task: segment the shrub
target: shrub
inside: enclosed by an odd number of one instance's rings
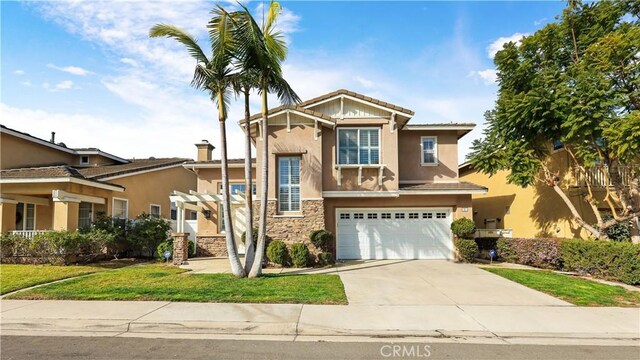
[[[256,228],[254,228],[252,232],[253,244],[257,243],[258,237],[258,229]],[[241,239],[242,243],[246,243],[246,231],[244,231],[241,236]]]
[[[130,233],[128,235],[130,245],[133,250],[139,251],[143,254],[150,256],[153,256],[153,251],[157,249],[158,245],[162,242],[166,241],[169,237],[169,232],[171,229],[171,223],[167,220],[144,213],[137,217],[133,222]]]
[[[333,254],[329,252],[322,252],[317,255],[319,265],[321,266],[325,266],[330,265],[334,263],[333,256]]]
[[[274,240],[269,243],[267,249],[267,257],[272,263],[277,264],[282,266],[286,266],[289,261],[289,252],[286,245],[283,241],[279,240]]]
[[[454,244],[457,250],[461,260],[464,262],[473,262],[477,255],[479,251],[478,246],[474,240],[464,239],[455,239]]]
[[[567,240],[562,242],[562,256],[564,260],[564,269],[607,279],[621,281],[625,283],[635,285],[640,284],[640,244],[635,244],[628,242],[618,242],[590,240]]]
[[[453,221],[451,225],[451,229],[453,233],[457,238],[461,239],[465,239],[472,238],[476,230],[475,224],[472,219],[465,218],[461,218]]]
[[[320,230],[315,230],[310,233],[309,238],[312,244],[318,249],[322,251],[327,251],[329,247],[333,242],[334,236],[332,232],[322,229]]]
[[[309,258],[309,250],[307,246],[303,243],[296,243],[291,246],[290,253],[291,258],[293,266],[297,268],[303,268],[308,266]]]
[[[0,259],[7,260],[13,257],[18,256],[25,256],[28,248],[29,240],[22,236],[11,234],[0,234]]]
[[[113,217],[110,217],[101,212],[97,214],[92,225],[91,229],[103,231],[112,235],[112,237],[106,245],[107,249],[107,253],[117,258],[122,254],[127,252],[133,249],[133,245],[129,237],[133,225],[131,220],[125,219],[121,219]]]
[[[498,257],[504,261],[542,268],[557,269],[562,269],[563,261],[561,254],[561,239],[539,238],[534,239],[512,238],[501,238],[497,240],[496,248],[497,246]]]

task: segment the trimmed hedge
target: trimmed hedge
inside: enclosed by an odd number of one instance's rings
[[[472,219],[464,218],[460,218],[453,221],[450,227],[453,233],[457,238],[462,239],[468,239],[473,238],[474,232],[475,234],[476,228],[475,224]]]
[[[60,265],[81,261],[85,262],[95,260],[106,255],[105,250],[113,240],[113,235],[99,230],[93,230],[86,233],[74,231],[49,231],[45,233],[36,234],[31,240],[17,235],[4,234],[0,236],[1,263],[27,263]]]
[[[558,269],[562,269],[563,261],[561,251],[561,244],[562,240],[558,239],[542,238],[533,239],[513,238],[499,238],[496,244],[497,253],[498,257],[508,262],[516,263],[535,267],[560,270]]]
[[[464,239],[455,239],[454,244],[457,250],[461,260],[468,263],[473,262],[477,255],[479,251],[478,246],[474,240]]]
[[[321,266],[325,266],[334,264],[333,255],[332,253],[328,252],[322,252],[317,255],[319,265]]]
[[[310,253],[308,247],[303,243],[294,243],[290,249],[290,255],[292,263],[295,268],[303,268],[308,266]]]
[[[272,263],[277,264],[282,266],[286,266],[289,262],[289,253],[288,249],[286,245],[283,241],[279,240],[274,240],[269,243],[266,251],[267,257]]]
[[[628,284],[640,284],[640,244],[635,244],[628,242],[598,241],[593,240],[567,240],[562,242],[562,256],[564,260],[564,270],[581,273],[612,280],[618,280]]]
[[[309,238],[312,244],[319,250],[323,251],[327,251],[332,243],[334,239],[334,234],[329,231],[323,229],[321,230],[315,230],[310,233]]]
[[[542,268],[575,272],[634,285],[640,284],[640,244],[635,244],[628,242],[593,240],[532,239],[512,238],[499,238],[496,245],[499,258],[504,261]]]

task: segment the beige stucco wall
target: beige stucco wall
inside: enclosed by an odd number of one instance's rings
[[[317,198],[321,197],[323,182],[322,174],[323,170],[322,155],[322,146],[324,139],[324,132],[315,141],[313,125],[293,125],[288,133],[286,126],[269,126],[268,135],[269,133],[269,158],[268,199],[275,199],[278,174],[277,159],[281,156],[301,156],[301,161],[300,178],[301,198]],[[256,142],[256,149],[257,161],[256,165],[257,173],[257,182],[258,194],[260,194],[262,157],[261,158],[262,145],[262,141],[259,137]]]
[[[6,169],[26,167],[30,167],[65,164],[74,164],[78,161],[76,155],[72,154],[46,146],[35,143],[3,132],[0,135],[0,169]]]
[[[79,204],[75,202],[54,202],[53,230],[73,230],[77,229],[78,225],[78,210]]]
[[[15,224],[16,204],[8,203],[0,203],[0,232],[5,233],[15,229]]]
[[[474,220],[478,228],[486,228],[485,219],[502,219],[497,224],[496,228],[513,229],[513,237],[520,237],[529,238],[534,237],[587,238],[588,234],[578,227],[571,219],[571,214],[568,208],[553,189],[543,184],[539,184],[525,188],[507,183],[508,171],[500,171],[492,177],[470,169],[466,169],[461,172],[460,179],[488,187],[488,194],[473,194]],[[582,189],[568,186],[570,182],[570,175],[564,172],[565,188],[567,194],[578,211],[585,220],[590,223],[595,223],[595,217],[588,205],[581,195]],[[566,167],[567,163],[566,154],[562,151],[553,155],[554,168]],[[599,199],[603,194],[599,192],[594,195]]]
[[[132,219],[143,213],[150,213],[150,204],[156,204],[161,206],[161,213],[163,218],[170,218],[170,203],[169,196],[171,192],[175,190],[187,193],[191,190],[196,190],[196,175],[191,171],[186,169],[181,166],[165,169],[109,180],[107,182],[125,187],[125,191],[121,193],[115,193],[111,196],[128,200],[128,216]],[[111,198],[107,205],[110,213],[112,206]]]
[[[213,202],[203,202],[198,204],[204,208],[211,211],[211,217],[207,219],[202,213],[198,213],[198,235],[214,235],[219,234],[220,216],[217,203]],[[198,170],[197,189],[198,192],[207,192],[218,195],[221,182],[221,168],[203,168]],[[228,175],[230,184],[237,183],[244,183],[245,178],[244,173],[244,168],[240,168],[234,167],[229,169]],[[255,168],[252,174],[252,179],[255,179]],[[233,209],[240,205],[233,205]]]
[[[457,133],[454,131],[431,131],[399,130],[398,152],[400,161],[399,163],[400,181],[414,181],[437,182],[455,181],[458,177],[458,156]],[[433,136],[437,137],[437,154],[438,162],[437,166],[429,165],[421,165],[422,157],[421,136]]]

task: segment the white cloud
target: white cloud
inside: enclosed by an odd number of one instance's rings
[[[70,80],[63,80],[55,85],[54,89],[57,90],[67,90],[73,88],[74,83]]]
[[[469,73],[468,77],[477,79],[481,79],[485,85],[492,85],[496,83],[497,79],[497,71],[494,69],[484,69],[486,70],[472,71]]]
[[[183,157],[194,158],[196,153],[194,144],[202,138],[211,138],[212,130],[214,121],[207,123],[192,121],[163,121],[161,126],[153,119],[146,119],[139,121],[134,125],[129,121],[95,116],[89,114],[50,112],[39,109],[29,109],[12,107],[0,102],[0,116],[3,120],[3,125],[47,139],[51,131],[56,131],[58,140],[63,142],[70,147],[96,147],[115,155],[127,158],[160,157]],[[236,144],[243,138],[232,138]]]
[[[547,18],[546,17],[542,18],[533,22],[534,26],[539,26],[543,24],[547,21]]]
[[[27,87],[31,87],[32,85],[32,84],[29,80],[25,80],[25,81],[20,82],[21,85]]]
[[[25,71],[18,69],[19,70],[15,70],[14,73],[16,75],[20,76],[25,74]]]
[[[129,58],[121,58],[120,61],[121,62],[128,65],[135,67],[139,67],[138,62],[133,59]]]
[[[500,37],[491,43],[486,49],[488,57],[491,59],[493,59],[498,51],[502,50],[505,44],[511,42],[519,43],[522,38],[531,34],[527,33],[520,33],[518,32],[506,37]]]
[[[366,88],[372,88],[375,86],[375,82],[360,76],[355,76],[353,79],[359,83],[362,86]]]
[[[53,64],[47,64],[47,67],[64,72],[75,75],[81,76],[85,76],[91,74],[92,74],[92,72],[80,67],[74,66],[70,66],[60,67]]]

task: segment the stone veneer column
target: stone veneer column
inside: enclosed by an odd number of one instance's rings
[[[189,238],[188,240],[189,233],[172,233],[173,241],[173,265],[180,265],[188,259],[188,246]]]

